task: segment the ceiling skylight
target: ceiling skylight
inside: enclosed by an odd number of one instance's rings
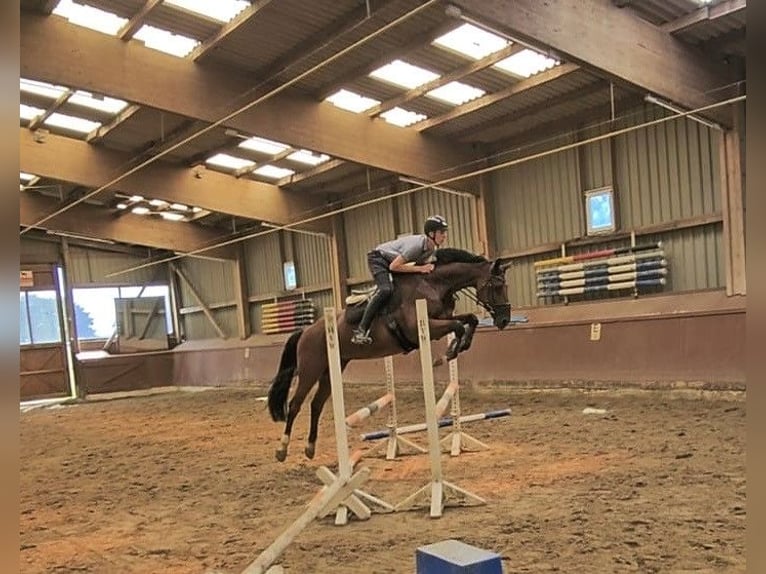
[[[287,156],[287,159],[308,165],[315,166],[325,162],[330,159],[328,155],[315,153],[311,151],[301,149]]]
[[[207,0],[164,0],[164,3],[177,6],[181,8],[207,17],[224,23],[228,23],[243,10],[250,5],[250,2],[243,0],[217,0],[214,2]]]
[[[102,125],[100,122],[91,121],[86,119],[72,116],[60,113],[54,113],[43,122],[46,125],[54,126],[86,134],[98,128]]]
[[[219,153],[206,160],[206,163],[217,166],[237,170],[254,166],[256,162],[222,153]]]
[[[427,116],[398,107],[395,107],[379,115],[389,123],[402,127],[405,127],[426,119]]]
[[[430,91],[425,95],[455,105],[459,105],[482,96],[485,94],[485,91],[468,85],[461,82],[454,81]]]
[[[143,41],[147,47],[173,55],[182,58],[189,54],[198,46],[200,42],[194,39],[179,35],[148,25],[143,25],[133,38]]]
[[[560,62],[534,51],[530,49],[525,49],[499,62],[493,66],[521,77],[527,78],[544,70],[549,69],[559,64]]]
[[[260,152],[271,155],[275,155],[284,151],[290,146],[263,138],[257,137],[252,137],[241,142],[238,146],[247,149]]]
[[[20,91],[45,97],[52,99],[56,99],[61,95],[67,91],[66,87],[50,84],[46,82],[42,82],[20,78]]]
[[[40,115],[44,113],[43,109],[38,108],[24,104],[20,104],[20,118],[26,120],[31,120]]]
[[[439,78],[439,75],[423,68],[410,64],[400,60],[395,60],[390,63],[383,66],[373,71],[369,75],[374,78],[399,86],[409,89],[412,89]]]
[[[469,23],[464,24],[436,39],[433,44],[453,51],[475,60],[483,58],[509,45],[509,41],[499,36],[481,29]]]
[[[110,35],[114,36],[129,21],[112,13],[89,6],[75,3],[70,0],[60,0],[52,13],[66,18],[70,23],[78,25]]]
[[[360,95],[345,89],[342,89],[326,98],[327,101],[342,109],[358,113],[365,111],[381,103],[380,101]]]
[[[92,109],[101,111],[112,114],[116,114],[123,110],[129,104],[123,100],[107,97],[96,97],[92,94],[86,91],[78,90],[70,97],[68,101],[73,104],[80,105]]]
[[[295,174],[294,170],[279,167],[271,165],[265,165],[253,170],[252,173],[260,175],[268,178],[279,179]]]

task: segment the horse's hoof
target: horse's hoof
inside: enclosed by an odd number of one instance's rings
[[[305,449],[305,454],[307,458],[312,459],[314,458],[315,454],[315,447],[313,446],[307,446]]]
[[[285,461],[287,456],[287,450],[283,450],[279,449],[281,450],[276,450],[275,454],[276,458],[279,462],[283,462]]]

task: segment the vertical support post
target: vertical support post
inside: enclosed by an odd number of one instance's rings
[[[725,130],[721,135],[719,144],[720,150],[721,199],[723,222],[723,236],[725,263],[726,295],[746,295],[744,226],[744,212],[739,134],[736,130]]]
[[[233,270],[233,275],[237,313],[238,334],[240,339],[247,339],[252,332],[251,328],[250,311],[249,306],[247,272],[244,246],[240,242],[236,246]]]
[[[395,510],[404,510],[416,507],[422,499],[430,501],[430,518],[441,518],[447,497],[457,497],[461,503],[486,504],[485,500],[443,479],[438,426],[436,414],[436,404],[434,388],[430,332],[427,311],[427,303],[425,299],[417,299],[416,306],[422,379],[426,416],[426,422],[429,447],[429,456],[431,467],[431,481],[423,487],[397,505]]]

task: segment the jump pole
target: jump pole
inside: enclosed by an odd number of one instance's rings
[[[503,409],[498,410],[459,416],[460,424],[470,423],[482,420],[486,420],[503,417],[511,415],[511,409]],[[399,427],[396,430],[399,435],[415,433],[424,431],[427,427],[426,423],[418,423]],[[364,441],[371,441],[389,437],[389,429],[383,430],[375,431],[361,434],[359,438]],[[453,426],[455,421],[452,417],[446,417],[438,420],[437,424],[439,428]]]
[[[436,412],[436,405],[433,375],[430,333],[428,321],[426,299],[417,299],[416,304],[416,310],[418,327],[419,347],[424,394],[431,474],[431,481],[395,506],[396,511],[412,509],[430,501],[430,518],[438,518],[442,516],[445,505],[454,496],[458,505],[469,505],[486,504],[486,500],[443,479],[441,463],[441,452]]]
[[[385,458],[388,460],[394,460],[400,455],[414,452],[419,454],[428,452],[425,448],[407,439],[400,436],[401,433],[397,432],[398,424],[396,405],[395,386],[393,356],[385,356],[384,363],[387,395],[391,395],[392,400],[388,406],[387,437],[387,441],[375,445],[366,452],[367,456],[371,456],[385,450]]]
[[[458,456],[463,451],[476,451],[489,449],[488,445],[466,433],[462,429],[459,383],[457,357],[448,362],[449,374],[450,383],[445,394],[446,397],[449,389],[454,387],[454,394],[451,399],[451,416],[453,421],[453,430],[445,437],[441,441],[442,449],[446,450],[452,456]],[[437,418],[441,418],[442,413],[437,411]],[[453,339],[455,334],[450,334],[449,340]]]

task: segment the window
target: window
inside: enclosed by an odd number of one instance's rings
[[[288,261],[283,264],[283,270],[285,285],[285,290],[293,290],[297,288],[297,279],[295,265],[293,261]]]
[[[20,313],[19,318],[20,345],[29,345],[51,343],[60,343],[62,339],[59,317],[58,303],[55,290],[43,290],[39,291],[20,291]]]
[[[93,339],[107,339],[111,337],[116,329],[115,300],[120,298],[151,297],[162,296],[165,300],[166,333],[173,333],[172,318],[170,306],[169,288],[165,285],[155,285],[146,287],[136,286],[88,288],[73,288],[73,298],[78,339],[82,340]]]
[[[587,235],[594,235],[610,233],[616,230],[616,221],[614,203],[614,197],[612,188],[602,188],[586,191],[584,195],[585,201]]]

